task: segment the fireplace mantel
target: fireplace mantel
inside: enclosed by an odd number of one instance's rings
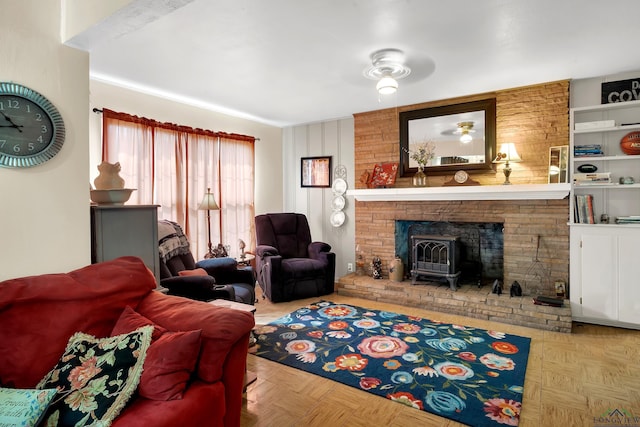
[[[571,184],[565,183],[559,184],[524,184],[502,185],[458,186],[434,187],[390,188],[376,189],[363,189],[347,190],[347,196],[353,196],[359,201],[441,201],[464,200],[541,200],[562,199],[568,196]]]

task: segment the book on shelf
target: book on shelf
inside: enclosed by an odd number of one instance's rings
[[[574,130],[591,130],[607,128],[614,127],[615,125],[615,120],[602,120],[598,121],[584,122],[574,124]]]
[[[604,155],[601,144],[591,144],[587,145],[578,145],[574,146],[574,157],[583,157],[602,156]]]
[[[617,217],[615,221],[618,224],[640,224],[640,216],[624,216],[620,217]]]
[[[595,172],[593,173],[574,173],[573,176],[574,184],[577,185],[602,184],[611,184],[611,172]]]
[[[589,194],[583,195],[575,195],[574,221],[577,223],[586,224],[595,224],[595,217],[593,205],[593,195]]]

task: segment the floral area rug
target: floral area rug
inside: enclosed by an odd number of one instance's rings
[[[256,355],[337,381],[409,406],[473,426],[519,425],[525,373],[530,345],[530,338],[404,315],[323,301],[305,306],[268,324],[254,328],[258,344]]]

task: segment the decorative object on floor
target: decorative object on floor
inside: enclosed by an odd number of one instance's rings
[[[503,185],[510,185],[511,183],[509,179],[513,168],[510,167],[510,162],[519,162],[522,160],[516,150],[514,143],[503,143],[500,148],[493,163],[504,163],[505,165],[503,171],[505,178]]]
[[[359,245],[356,245],[356,275],[365,275],[365,263],[364,256],[361,250]]]
[[[469,425],[480,426],[518,425],[521,409],[524,382],[530,344],[529,338],[404,315],[323,301],[307,305],[269,324],[253,329],[258,341],[257,356],[313,373],[392,400],[397,402]]]
[[[522,296],[522,289],[518,281],[514,281],[511,286],[510,289],[510,297],[518,296]]]
[[[211,239],[210,210],[215,210],[221,210],[220,209],[215,200],[213,193],[211,193],[210,188],[207,188],[207,192],[204,196],[202,201],[198,207],[198,210],[206,210],[207,222],[208,246],[208,251],[204,256],[205,259],[217,257],[213,250]]]
[[[390,262],[389,267],[389,276],[390,280],[397,282],[402,282],[404,278],[404,267],[402,259],[396,255],[394,259]]]
[[[560,298],[564,298],[566,293],[566,286],[564,281],[555,281],[554,285],[556,292],[556,296]]]
[[[525,274],[524,288],[526,288],[529,295],[536,293],[539,290],[545,290],[549,289],[550,281],[550,269],[545,266],[543,262],[539,260],[539,253],[541,240],[541,236],[538,234],[537,239],[535,256],[534,260],[528,268]]]
[[[494,294],[501,295],[502,293],[502,286],[499,280],[497,279],[493,282],[492,289],[492,293]]]
[[[371,178],[370,183],[371,188],[383,188],[392,187],[395,183],[397,174],[398,166],[397,162],[377,164],[374,167]]]
[[[376,256],[374,256],[372,260],[371,267],[372,265],[372,277],[375,279],[382,279],[382,262],[380,258]]]

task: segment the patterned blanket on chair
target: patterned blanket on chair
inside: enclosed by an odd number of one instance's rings
[[[174,256],[186,254],[190,252],[189,242],[180,225],[175,222],[167,220],[158,220],[159,253],[160,259],[163,263]]]

